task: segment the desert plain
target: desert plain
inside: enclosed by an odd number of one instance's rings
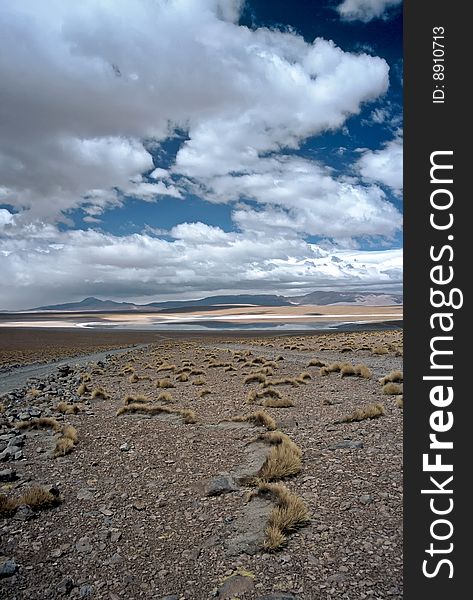
[[[2,394],[0,420],[0,596],[13,600],[60,598],[193,600],[220,599],[288,600],[402,598],[402,330],[394,325],[390,329],[307,333],[176,333],[71,329],[1,329],[2,378],[35,364],[46,363],[47,371]],[[100,360],[87,360],[100,351]]]

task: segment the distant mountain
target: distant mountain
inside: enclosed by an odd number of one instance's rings
[[[169,312],[173,309],[180,311],[203,307],[216,307],[229,308],[243,306],[274,306],[307,305],[350,304],[370,306],[379,306],[402,305],[402,294],[324,291],[315,291],[305,295],[287,298],[279,295],[253,295],[249,294],[235,295],[221,295],[192,300],[157,302],[141,305],[128,302],[117,302],[109,300],[101,300],[90,296],[79,302],[68,303],[38,307],[30,310],[37,312],[53,311],[58,312],[68,312],[135,311],[139,312],[154,311],[162,311]]]
[[[161,309],[178,309],[196,307],[224,305],[229,306],[246,306],[250,305],[263,306],[282,306],[291,304],[287,299],[282,296],[272,295],[223,295],[221,296],[213,296],[195,300],[156,302],[142,305],[126,302],[117,302],[109,300],[101,300],[93,297],[89,297],[79,302],[44,306],[34,308],[29,310],[37,312],[54,311],[58,312],[117,311],[158,311]]]
[[[222,305],[232,305],[236,306],[240,305],[275,306],[286,306],[292,304],[286,297],[275,295],[219,295],[196,300],[159,302],[144,305],[148,307],[167,308],[165,309],[197,306],[195,307]]]
[[[312,304],[317,305],[339,304],[350,305],[381,306],[402,305],[403,301],[403,294],[393,293],[383,293],[351,292],[323,291],[315,291],[302,296],[286,298],[292,303],[302,305]]]
[[[43,306],[31,309],[33,311],[53,311],[62,312],[89,311],[134,310],[138,308],[135,304],[126,302],[117,302],[109,300],[101,300],[94,297],[89,297],[79,302],[68,303],[53,305]]]

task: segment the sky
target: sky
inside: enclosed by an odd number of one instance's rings
[[[43,0],[2,0],[0,7],[0,266],[4,284],[0,293],[0,309],[15,310],[78,300],[88,296],[140,303],[238,293],[298,295],[320,289],[400,292],[402,283],[402,6],[400,0],[144,0]]]

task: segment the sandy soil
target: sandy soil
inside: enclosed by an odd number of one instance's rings
[[[0,560],[13,559],[17,572],[0,580],[0,597],[9,599],[56,598],[206,600],[212,598],[328,600],[362,600],[370,598],[402,598],[402,413],[395,396],[385,395],[378,379],[394,369],[402,369],[402,331],[369,332],[304,336],[176,337],[153,345],[48,382],[49,389],[34,397],[26,391],[2,400],[5,405],[3,432],[11,431],[7,417],[14,422],[31,407],[63,419],[53,408],[61,397],[83,405],[84,411],[63,418],[79,430],[79,442],[70,455],[54,459],[49,454],[55,438],[45,430],[27,433],[23,449],[23,459],[3,464],[18,471],[19,480],[1,486],[9,496],[17,495],[32,482],[58,485],[62,503],[26,519],[23,513],[0,520],[1,532]],[[219,424],[223,420],[262,408],[247,402],[248,391],[261,389],[261,383],[244,383],[246,376],[260,369],[264,360],[276,361],[269,379],[294,378],[309,372],[306,383],[273,386],[294,403],[293,407],[264,409],[303,451],[301,472],[281,482],[305,502],[311,514],[310,524],[287,535],[287,544],[277,551],[232,552],[236,535],[249,535],[244,523],[264,532],[267,516],[254,512],[248,522],[248,488],[241,484],[235,491],[216,496],[207,495],[209,481],[220,473],[235,472],[252,457],[251,440],[265,429],[257,426]],[[172,407],[194,409],[197,423],[187,425],[178,417],[164,418],[135,414],[115,415],[127,395],[143,394],[158,405],[155,381],[166,376],[171,380]],[[335,360],[368,366],[372,372],[372,378],[342,377],[338,373],[322,376],[319,368],[307,364],[316,357],[329,364]],[[102,386],[110,396],[106,399],[75,398],[75,389],[85,369],[91,375],[90,389]],[[373,403],[383,403],[385,415],[375,419],[337,424],[344,416]],[[204,375],[190,375],[188,382],[179,382],[177,374],[188,361]],[[140,378],[133,384],[122,372],[128,364]],[[175,364],[175,370],[157,371],[164,364]],[[192,384],[201,376],[206,382],[201,386]],[[202,398],[198,394],[203,388],[212,392]],[[348,441],[348,448],[336,448]]]

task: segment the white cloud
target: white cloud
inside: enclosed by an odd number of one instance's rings
[[[345,0],[336,8],[342,19],[349,21],[359,20],[357,21],[368,22],[377,18],[384,18],[389,8],[390,9],[401,4],[402,0]]]
[[[356,166],[364,179],[370,182],[377,182],[389,187],[397,194],[401,194],[403,187],[403,137],[399,136],[384,145],[382,149],[373,151],[369,150],[364,151]]]
[[[381,58],[344,52],[331,42],[319,38],[309,45],[299,35],[263,29],[251,30],[236,24],[242,1],[214,0],[117,0],[111,3],[86,0],[76,3],[52,0],[39,6],[35,0],[20,0],[2,5],[0,72],[0,102],[7,117],[0,122],[0,180],[7,191],[5,202],[31,212],[24,219],[42,218],[51,221],[62,211],[97,202],[98,210],[119,204],[122,193],[129,193],[149,201],[155,192],[179,197],[175,187],[155,188],[132,184],[145,172],[154,168],[144,140],[165,140],[177,126],[187,131],[189,138],[178,154],[175,171],[194,177],[227,174],[234,170],[251,169],[261,153],[297,146],[301,140],[322,130],[341,127],[348,116],[358,113],[362,103],[380,97],[388,88],[388,64]]]
[[[25,237],[23,229],[7,228],[7,236],[0,241],[0,270],[10,286],[3,286],[0,295],[0,308],[19,309],[93,296],[150,301],[171,298],[196,297],[229,291],[294,294],[317,287],[374,287],[378,289],[400,287],[402,254],[400,250],[369,252],[326,250],[290,236],[267,236],[249,233],[229,233],[202,223],[187,223],[174,227],[170,241],[147,234],[138,234],[119,237],[92,230],[62,232],[50,226],[30,228],[29,235]],[[358,256],[359,262],[355,270],[351,266]],[[332,259],[333,255],[339,258],[335,263]]]
[[[238,207],[233,214],[234,221],[242,230],[261,231],[291,230],[295,233],[339,238],[363,236],[393,236],[402,227],[402,216],[386,198],[382,189],[375,185],[364,186],[343,178],[337,178],[331,170],[315,162],[296,157],[281,156],[257,161],[258,171],[239,175],[212,177],[207,179],[205,185],[197,189],[198,194],[214,202],[233,202],[250,198],[256,200],[260,207],[256,210],[245,205]]]

